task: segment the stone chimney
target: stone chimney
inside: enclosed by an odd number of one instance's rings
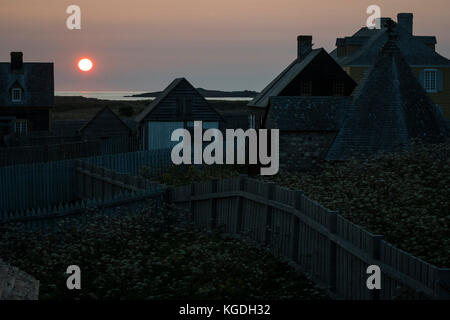
[[[19,71],[23,70],[23,53],[21,52],[11,52],[11,71]]]
[[[300,59],[300,60],[306,57],[312,50],[312,36],[310,35],[301,35],[297,37],[298,47],[298,59]]]
[[[411,13],[399,13],[397,16],[397,21],[399,26],[406,30],[409,34],[412,34],[413,32],[413,14]]]

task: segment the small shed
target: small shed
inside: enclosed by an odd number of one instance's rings
[[[154,100],[138,115],[136,119],[138,132],[142,146],[145,150],[153,150],[170,148],[178,142],[171,142],[171,134],[175,129],[182,128],[193,130],[194,121],[202,121],[203,130],[214,128],[222,130],[226,121],[185,78],[177,78]]]
[[[78,131],[81,136],[84,140],[92,140],[114,138],[123,137],[127,137],[132,135],[132,129],[121,119],[108,107],[104,107],[90,120],[81,127]]]

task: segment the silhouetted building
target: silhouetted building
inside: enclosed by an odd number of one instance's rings
[[[385,152],[392,152],[407,148],[413,139],[421,139],[434,142],[439,141],[450,132],[440,110],[428,95],[415,76],[397,44],[398,36],[392,24],[381,50],[373,64],[350,97],[271,97],[265,127],[280,129],[280,168],[309,168],[318,159],[336,160],[345,160],[351,157],[365,157]]]
[[[11,52],[11,61],[6,63],[0,63],[0,136],[3,142],[4,137],[11,134],[23,135],[33,131],[50,131],[50,111],[54,104],[54,82],[53,63],[23,63],[23,52]]]
[[[108,107],[104,107],[90,120],[83,125],[78,131],[81,136],[83,140],[92,140],[125,137],[131,136],[133,132],[131,128]]]
[[[398,13],[397,20],[394,29],[398,36],[397,44],[405,60],[412,69],[413,73],[436,104],[442,107],[445,118],[450,119],[450,60],[442,56],[435,51],[437,41],[435,36],[417,36],[413,34],[413,13]],[[341,38],[337,38],[336,43],[337,48],[329,54],[344,68],[344,69],[355,81],[360,82],[364,76],[364,72],[368,70],[374,63],[378,54],[389,36],[385,24],[391,18],[381,18],[381,29],[371,29],[364,27],[351,36]]]
[[[223,130],[225,120],[185,78],[177,78],[154,100],[136,117],[137,127],[141,142],[145,150],[150,150],[170,148],[178,142],[171,142],[171,135],[174,130],[180,128],[185,128],[193,132],[194,121],[203,121],[203,129],[216,128]]]
[[[259,128],[263,122],[266,111],[271,97],[300,97],[325,96],[329,97],[336,96],[349,96],[356,86],[356,82],[333,60],[323,48],[315,49],[312,48],[312,36],[299,36],[297,39],[298,48],[297,53],[297,58],[284,70],[248,104],[249,110],[249,117],[250,127]]]

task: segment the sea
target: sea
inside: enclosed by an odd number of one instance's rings
[[[147,91],[55,91],[55,96],[81,96],[87,98],[95,98],[105,100],[114,100],[129,101],[150,100],[155,99],[151,97],[128,97],[132,95],[145,93]],[[219,98],[205,98],[208,100],[215,100],[238,101],[249,101],[253,98],[247,98],[225,97]]]

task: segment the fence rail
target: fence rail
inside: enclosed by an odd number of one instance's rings
[[[105,155],[80,159],[73,159],[44,163],[0,167],[0,211],[18,211],[62,203],[75,201],[79,199],[77,194],[74,188],[75,184],[75,171],[77,160],[83,160],[93,165],[124,174],[136,174],[143,166],[147,167],[148,172],[156,173],[159,170],[163,170],[172,164],[170,157],[170,149],[166,150],[143,151]]]
[[[0,210],[0,224],[20,223],[28,231],[54,231],[57,227],[57,222],[63,222],[64,226],[70,225],[75,221],[80,222],[86,222],[95,214],[87,209],[94,208],[102,214],[112,215],[118,207],[124,207],[135,211],[139,208],[147,204],[151,198],[153,203],[158,205],[162,199],[163,191],[163,186],[157,183],[153,182],[141,177],[117,173],[111,170],[106,169],[85,161],[78,160],[75,164],[76,175],[75,182],[74,191],[81,200],[38,208],[10,212]]]
[[[259,244],[270,247],[274,254],[284,259],[307,274],[314,281],[325,288],[332,297],[339,299],[359,299],[368,300],[401,298],[409,294],[416,298],[450,299],[450,269],[438,268],[401,250],[384,240],[382,236],[371,233],[347,220],[337,212],[329,210],[307,197],[300,191],[296,191],[240,176],[242,177],[204,182],[186,186],[169,188],[170,198],[177,206],[191,213],[191,221],[202,227],[210,229],[221,225],[226,233],[238,235],[245,234]],[[369,290],[365,284],[369,275],[366,272],[369,265],[378,265],[382,271],[381,290]]]
[[[28,146],[4,148],[0,148],[0,166],[7,166],[21,164],[48,162],[69,159],[89,157],[110,154],[130,152],[138,151],[140,147],[136,137],[122,137],[101,140],[83,141],[79,141],[60,144],[49,144],[33,146]]]

